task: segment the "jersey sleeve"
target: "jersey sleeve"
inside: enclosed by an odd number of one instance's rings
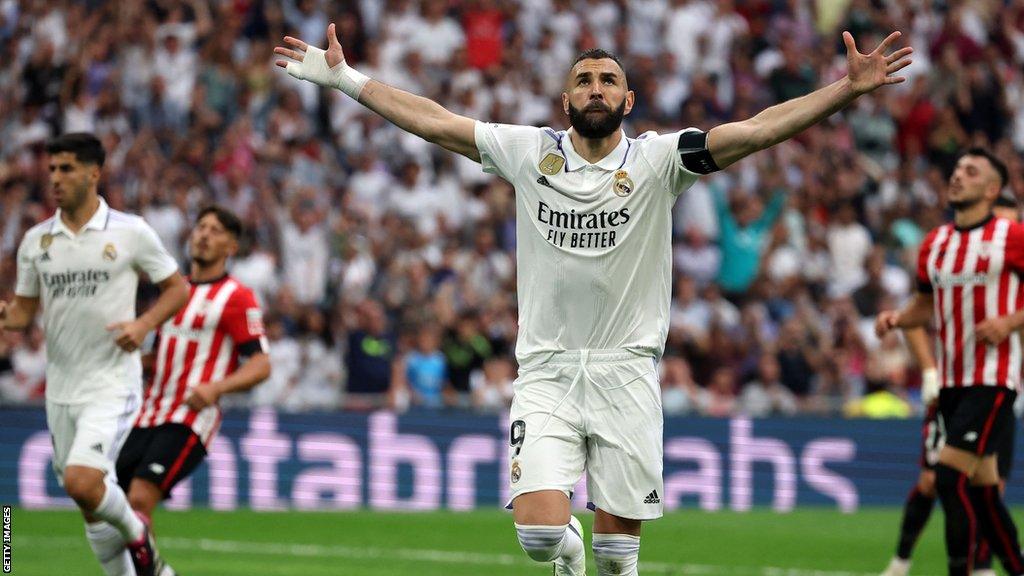
[[[221,328],[227,332],[243,356],[249,356],[255,353],[267,351],[264,329],[262,311],[259,306],[252,291],[246,288],[240,288],[234,292],[225,307],[221,320]]]
[[[678,196],[692,185],[698,179],[699,174],[689,171],[683,164],[679,150],[679,139],[682,134],[692,132],[700,132],[695,128],[689,128],[682,131],[650,136],[644,144],[644,155],[661,181],[665,183],[666,189],[674,196]]]
[[[1019,274],[1024,274],[1024,224],[1016,223],[1012,223],[1008,231],[1005,250],[1006,264],[1009,268]]]
[[[537,150],[540,136],[540,129],[535,127],[503,124],[493,124],[477,121],[475,125],[475,138],[477,147],[480,154],[482,167],[485,172],[497,175],[514,184],[513,179],[517,174],[525,159],[532,157],[531,152]]]
[[[133,263],[136,269],[146,273],[152,283],[159,283],[168,278],[174,273],[178,271],[178,264],[163,245],[155,231],[144,221],[140,219],[139,226],[137,230],[137,243]]]
[[[927,267],[932,244],[937,232],[937,228],[929,233],[919,247],[916,276],[917,290],[922,293],[929,294],[933,292],[933,288]]]
[[[40,296],[40,286],[39,275],[37,270],[31,253],[32,249],[32,242],[39,242],[34,236],[26,236],[20,245],[17,254],[17,277],[15,291],[16,295],[28,298],[35,298]]]

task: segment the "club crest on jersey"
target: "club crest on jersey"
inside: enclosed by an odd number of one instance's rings
[[[521,478],[522,471],[518,461],[513,461],[510,474],[512,483],[517,483]]]
[[[548,153],[541,161],[538,167],[541,172],[546,175],[553,175],[558,173],[562,168],[565,162],[565,160],[560,156],[553,153]]]
[[[615,194],[621,197],[627,197],[634,189],[634,183],[625,170],[619,170],[615,172],[613,186],[613,190]]]
[[[46,233],[41,236],[40,241],[40,248],[46,252],[52,244],[54,236],[50,233]]]
[[[107,243],[104,248],[102,256],[105,261],[113,262],[117,257],[117,252],[115,246],[111,243]]]

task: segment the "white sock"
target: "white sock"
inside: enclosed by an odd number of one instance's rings
[[[552,562],[559,558],[564,558],[567,562],[577,559],[580,554],[584,554],[584,546],[581,536],[567,525],[552,526],[548,525],[525,525],[515,524],[518,538],[521,545],[529,557],[538,562]]]
[[[89,544],[107,576],[134,576],[134,571],[129,554],[125,545],[124,539],[117,529],[107,522],[86,523],[86,534]]]
[[[100,504],[92,513],[96,516],[112,525],[116,528],[126,542],[130,543],[139,540],[144,531],[143,523],[131,508],[125,495],[121,488],[115,484],[108,482],[104,485],[106,489]]]
[[[594,533],[592,544],[599,576],[636,576],[640,544],[640,537],[626,534],[604,534]]]

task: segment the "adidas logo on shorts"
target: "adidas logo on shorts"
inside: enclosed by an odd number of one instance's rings
[[[660,503],[660,498],[656,490],[653,490],[643,501],[644,504],[656,504]]]

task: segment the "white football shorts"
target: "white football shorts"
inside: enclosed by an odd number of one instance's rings
[[[619,517],[641,520],[659,518],[663,513],[663,420],[659,380],[654,358],[625,351],[582,350],[555,353],[522,365],[515,383],[511,414],[509,464],[512,500],[522,494],[544,490],[559,490],[569,495],[586,469],[589,501],[597,508]]]
[[[52,462],[53,470],[62,486],[65,467],[71,465],[84,466],[101,470],[109,474],[115,474],[115,465],[119,452],[131,429],[141,404],[139,392],[120,389],[109,394],[99,395],[85,403],[66,404],[47,401],[46,407],[47,423],[51,434],[54,452]]]

